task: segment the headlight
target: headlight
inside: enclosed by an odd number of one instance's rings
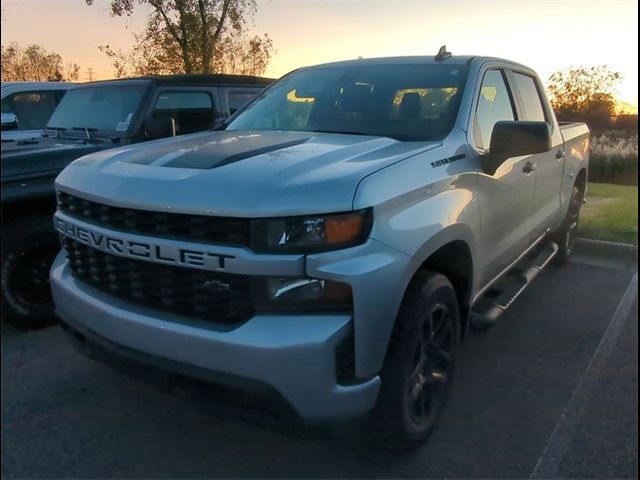
[[[307,253],[331,250],[349,247],[363,243],[367,238],[371,229],[372,219],[371,208],[355,212],[304,217],[287,217],[268,219],[257,219],[252,221],[252,250],[261,253]]]
[[[253,284],[253,304],[257,311],[335,311],[348,312],[352,311],[352,290],[349,284],[322,279],[308,278],[276,277],[255,277]]]

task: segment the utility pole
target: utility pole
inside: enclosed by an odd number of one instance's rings
[[[87,71],[88,79],[88,81],[93,81],[93,75],[94,73],[92,68],[90,66]]]

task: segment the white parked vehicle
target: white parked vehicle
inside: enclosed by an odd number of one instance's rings
[[[25,140],[42,136],[47,122],[60,101],[66,92],[74,84],[65,82],[9,82],[1,84],[1,107],[2,117],[1,121],[2,127],[1,138],[3,142]]]

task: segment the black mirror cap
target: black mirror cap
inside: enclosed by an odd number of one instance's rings
[[[492,133],[490,145],[490,154],[503,160],[514,156],[527,155],[541,153],[551,150],[551,130],[550,126],[547,122],[531,121],[499,121],[494,126]]]
[[[164,116],[162,117],[151,117],[144,122],[143,131],[146,138],[151,139],[157,139],[175,136],[175,123],[173,118]]]

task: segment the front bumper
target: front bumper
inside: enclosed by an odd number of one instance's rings
[[[102,339],[127,351],[138,352],[148,357],[167,361],[166,368],[170,365],[182,365],[198,371],[201,378],[210,372],[212,378],[219,374],[260,382],[273,387],[303,418],[316,419],[357,416],[370,410],[376,402],[380,383],[378,376],[354,385],[344,386],[336,382],[335,350],[340,341],[346,338],[353,327],[351,315],[257,315],[234,330],[222,332],[191,322],[187,322],[171,314],[163,314],[122,302],[78,282],[71,275],[65,256],[61,251],[52,267],[50,277],[57,314],[72,328],[82,332],[87,339]]]

